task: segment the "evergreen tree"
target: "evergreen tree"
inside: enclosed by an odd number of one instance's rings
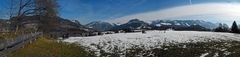
[[[222,24],[220,23],[218,27],[215,29],[213,30],[216,32],[222,32]]]
[[[231,28],[231,32],[234,33],[239,33],[239,31],[236,21],[234,21]]]

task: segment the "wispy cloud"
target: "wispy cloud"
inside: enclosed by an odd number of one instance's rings
[[[129,20],[137,18],[144,21],[150,22],[154,20],[165,19],[175,19],[180,18],[184,19],[183,17],[199,16],[203,16],[207,19],[210,19],[207,17],[216,17],[219,19],[213,19],[216,20],[233,20],[237,18],[238,16],[239,18],[240,12],[240,4],[236,3],[205,3],[203,4],[196,4],[181,6],[165,9],[161,9],[157,11],[148,12],[136,14],[122,17],[112,20],[109,22],[116,23],[120,23],[120,24],[128,22]],[[204,20],[204,19],[200,17],[198,18],[193,18],[195,19],[199,19]],[[190,19],[192,18],[187,18]]]

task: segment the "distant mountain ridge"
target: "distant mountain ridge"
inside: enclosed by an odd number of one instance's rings
[[[45,30],[49,28],[50,28],[52,29],[48,29],[52,32],[74,32],[83,33],[95,31],[91,29],[84,26],[85,25],[80,24],[80,22],[76,20],[72,20],[66,19],[60,17],[56,17],[55,21],[48,21],[50,20],[54,20],[52,19],[39,18],[39,16],[24,16],[22,17],[20,18],[22,19],[18,19],[14,17],[6,21],[8,21],[12,23],[8,25],[11,25],[7,28],[9,28],[8,30],[12,31],[16,30],[15,27],[16,29],[16,24],[18,24],[19,28],[20,29],[24,31],[24,32],[31,31],[41,31]],[[47,26],[50,25],[53,24],[56,26]]]
[[[91,22],[85,25],[86,27],[91,28],[98,31],[103,31],[110,30],[114,25],[111,24],[106,22],[100,21],[93,21],[95,22]]]
[[[113,24],[106,22],[92,22],[86,25],[88,27],[95,28],[95,30],[106,31],[106,29],[107,27],[107,30],[116,30],[131,29],[150,29],[148,30],[152,29],[154,30],[155,29],[162,30],[170,28],[178,30],[208,30],[213,29],[217,27],[217,24],[211,23],[212,22],[208,22],[201,20],[157,20],[153,21],[150,23],[145,22],[138,19],[133,19],[131,20],[126,23],[122,24],[118,24],[112,23]],[[105,30],[103,30],[103,28],[104,27]],[[104,26],[102,27],[100,26]],[[106,25],[107,24],[109,25]],[[98,29],[99,28],[101,29]]]
[[[165,25],[169,25],[182,26],[188,26],[195,25],[199,25],[206,28],[211,29],[218,27],[216,26],[218,25],[210,22],[208,22],[201,20],[157,20],[155,21],[154,21],[150,24],[153,25],[158,26]]]
[[[138,19],[133,19],[128,22],[127,23],[115,26],[112,28],[110,29],[112,30],[116,30],[129,29],[151,29],[152,26],[149,24],[145,22]]]

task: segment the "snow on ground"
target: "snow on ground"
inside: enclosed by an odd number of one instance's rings
[[[141,32],[133,33],[123,33],[111,34],[95,36],[85,37],[71,37],[68,39],[63,40],[63,41],[73,43],[78,43],[84,46],[89,47],[93,50],[98,51],[99,51],[99,49],[103,50],[107,52],[113,52],[111,51],[115,48],[117,48],[123,51],[127,48],[130,48],[137,45],[137,46],[141,46],[145,48],[145,49],[149,49],[153,47],[156,48],[161,48],[160,45],[171,42],[178,43],[194,42],[205,41],[216,40],[239,40],[240,34],[225,33],[213,32],[208,32],[190,31],[166,31],[166,33],[163,32],[165,31],[157,31],[153,30],[155,31],[147,31],[146,34],[142,34]]]
[[[210,53],[205,53],[200,56],[200,57],[204,57],[208,55]]]

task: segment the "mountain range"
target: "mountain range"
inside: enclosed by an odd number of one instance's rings
[[[132,29],[142,29],[161,30],[169,29],[169,28],[177,30],[210,30],[216,28],[218,25],[214,23],[209,22],[201,20],[157,20],[153,21],[150,23],[145,22],[138,19],[133,19],[131,20],[126,23],[122,24],[111,23],[100,21],[91,22],[88,24],[84,26],[86,26],[90,28],[93,28],[98,31],[116,30]]]
[[[93,21],[95,22],[91,22],[85,25],[86,27],[91,28],[98,31],[105,31],[111,29],[114,25],[111,24],[107,22],[97,21]]]
[[[181,30],[209,30],[213,29],[217,27],[217,24],[201,20],[157,20],[150,22],[152,23],[147,22],[137,19],[132,19],[126,23],[122,24],[112,23],[100,21],[97,21],[91,22],[85,25],[80,24],[80,22],[76,20],[72,20],[64,19],[59,17],[58,19],[57,17],[59,27],[56,27],[55,31],[70,32],[68,31],[77,32],[85,32],[102,31],[107,31],[112,30],[110,31],[123,30],[139,30],[143,29],[148,30],[164,30],[168,29]],[[43,21],[36,16],[26,16],[19,20],[18,21],[18,25],[21,25],[22,28],[27,30],[32,29],[38,30],[39,26],[43,24]],[[10,31],[13,26],[3,26],[5,25],[9,25],[11,24],[6,22],[13,22],[13,24],[15,20],[13,19],[9,19],[11,20],[0,20],[0,25],[2,26],[0,29],[2,30],[11,28],[10,29]],[[50,24],[55,24],[51,22],[50,22]],[[49,28],[47,27],[42,27],[45,28]]]
[[[60,17],[57,17],[53,22],[53,19],[49,19],[39,18],[39,16],[24,16],[20,19],[15,18],[7,19],[0,19],[0,32],[6,32],[15,31],[16,25],[20,26],[18,28],[22,31],[26,32],[31,31],[40,31],[48,29],[49,30],[53,32],[80,32],[78,33],[87,32],[93,32],[94,30],[85,26],[81,24],[80,23],[79,21],[75,20],[64,19]],[[54,24],[56,26],[53,26]],[[52,26],[50,26],[51,24]]]

